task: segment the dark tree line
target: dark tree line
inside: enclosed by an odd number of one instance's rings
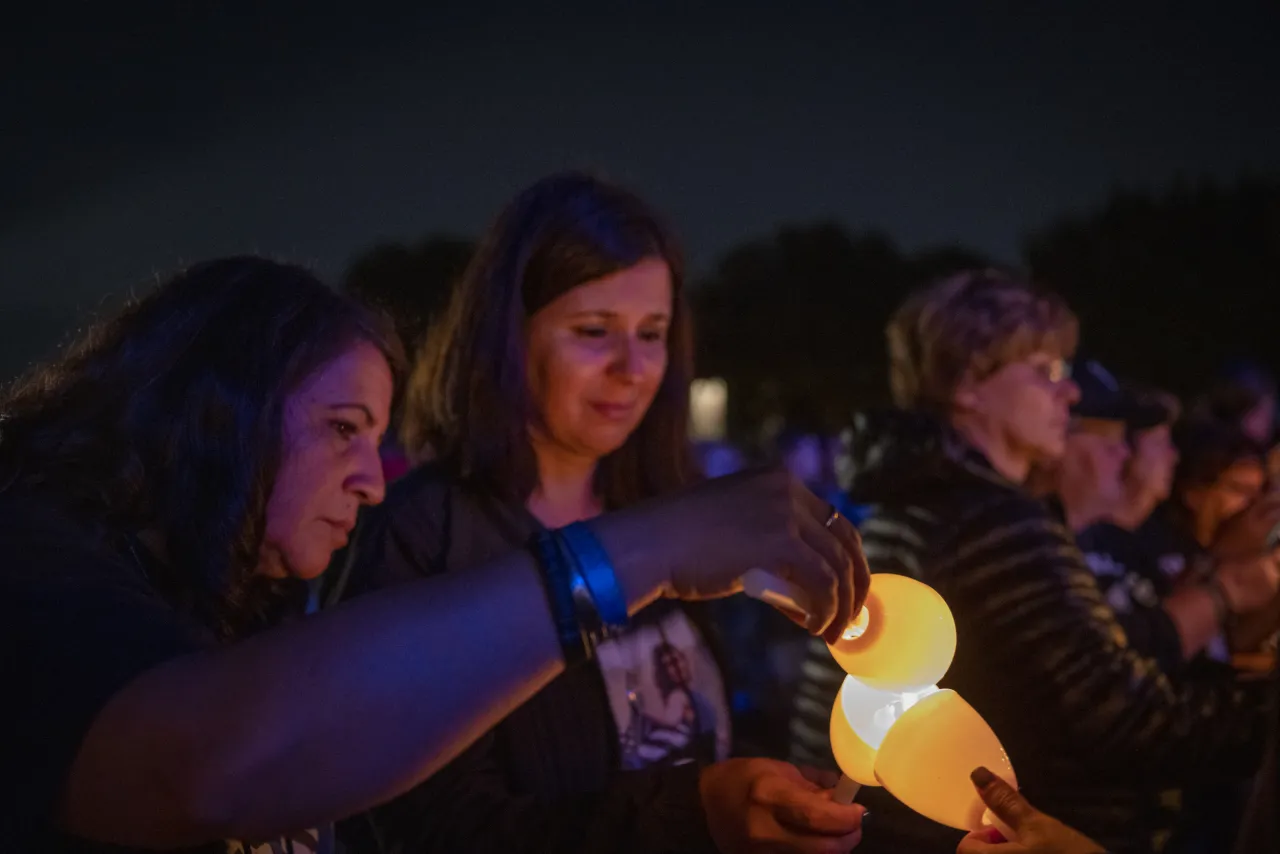
[[[1209,373],[1233,358],[1248,356],[1276,367],[1280,345],[1280,182],[1254,178],[1224,186],[1207,182],[1178,182],[1162,193],[1118,191],[1099,209],[1084,216],[1068,217],[1031,234],[1024,242],[1024,260],[1037,277],[1065,294],[1081,318],[1083,346],[1121,370],[1186,394],[1203,387]]]
[[[907,256],[886,236],[877,232],[850,233],[837,224],[825,223],[782,229],[771,237],[753,241],[728,252],[694,290],[699,373],[725,377],[730,389],[731,428],[735,433],[778,418],[813,429],[827,429],[842,422],[853,408],[887,402],[886,362],[883,330],[886,318],[911,289],[940,275],[989,263],[981,255],[959,248],[944,248]]]
[[[1227,185],[1181,182],[1162,192],[1120,191],[1095,211],[1064,218],[1028,233],[1021,262],[1038,279],[1063,293],[1082,318],[1083,350],[1107,363],[1117,372],[1190,394],[1224,361],[1245,355],[1275,366],[1280,355],[1280,182],[1254,178]],[[778,420],[820,428],[840,423],[852,409],[887,403],[884,322],[910,289],[955,270],[987,265],[991,260],[960,246],[907,253],[880,231],[852,232],[833,222],[784,227],[727,251],[691,288],[697,330],[699,375],[724,377],[730,385],[730,428],[739,435]],[[355,260],[345,279],[346,288],[393,311],[407,339],[416,340],[441,307],[474,247],[468,239],[435,235],[413,246],[390,244],[376,247]]]
[[[343,287],[346,292],[389,313],[395,320],[399,334],[411,352],[431,322],[445,308],[454,283],[462,274],[475,248],[472,240],[454,235],[431,235],[415,244],[383,243],[363,252],[352,261],[343,278]]]

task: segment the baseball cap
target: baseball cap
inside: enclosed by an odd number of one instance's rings
[[[1143,430],[1173,421],[1177,415],[1167,403],[1156,394],[1143,394],[1122,384],[1114,375],[1098,362],[1092,359],[1075,362],[1071,376],[1081,392],[1079,400],[1072,408],[1072,415],[1082,418],[1123,421],[1129,430]]]

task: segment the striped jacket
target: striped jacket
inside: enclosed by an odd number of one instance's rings
[[[907,574],[933,586],[948,603],[955,617],[958,637],[955,659],[941,686],[956,689],[989,723],[1005,745],[1023,790],[1032,802],[1117,852],[1157,850],[1164,820],[1158,801],[1161,791],[1180,780],[1246,776],[1256,764],[1266,735],[1266,686],[1225,680],[1175,684],[1156,664],[1132,650],[1066,526],[1042,504],[994,471],[983,458],[937,422],[915,414],[889,412],[859,416],[849,434],[843,471],[852,498],[868,510],[860,529],[872,571]],[[820,643],[811,648],[792,723],[792,760],[833,767],[828,738],[831,709],[843,673]],[[914,815],[873,790],[880,834],[888,850],[953,851],[957,835]]]

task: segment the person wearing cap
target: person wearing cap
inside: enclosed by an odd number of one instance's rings
[[[1129,387],[1128,391],[1137,401],[1132,415],[1126,418],[1127,440],[1132,453],[1124,473],[1124,498],[1111,519],[1117,527],[1132,532],[1140,528],[1159,506],[1169,499],[1179,454],[1173,439],[1173,428],[1181,413],[1181,404],[1175,395],[1150,387]]]
[[[1123,473],[1131,452],[1125,435],[1131,423],[1146,427],[1140,405],[1128,395],[1111,373],[1095,361],[1087,360],[1074,365],[1072,376],[1079,390],[1079,398],[1072,408],[1063,456],[1052,473],[1051,479],[1065,519],[1069,527],[1078,534],[1111,517],[1125,500]]]
[[[1172,578],[1160,571],[1153,557],[1148,555],[1134,532],[1168,496],[1178,455],[1169,431],[1177,415],[1176,402],[1153,392],[1143,393],[1122,384],[1097,361],[1079,362],[1073,376],[1082,393],[1075,408],[1063,467],[1064,505],[1075,507],[1074,517],[1087,523],[1075,525],[1077,541],[1106,598],[1126,632],[1131,645],[1159,661],[1163,669],[1173,674],[1181,667],[1184,656],[1177,626],[1160,605],[1172,591]],[[1095,474],[1092,495],[1079,485],[1089,483],[1088,473]]]

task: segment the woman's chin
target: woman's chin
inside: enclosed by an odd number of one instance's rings
[[[619,450],[624,446],[630,436],[630,432],[615,434],[611,431],[606,436],[603,432],[589,437],[583,444],[584,449],[588,455],[598,459],[602,459]]]
[[[313,554],[289,555],[276,554],[265,557],[259,564],[257,573],[266,577],[278,579],[294,579],[304,581],[311,581],[321,576],[329,567],[332,557],[332,552],[317,552]]]
[[[303,559],[287,567],[287,576],[304,581],[312,581],[320,577],[327,569],[331,561],[331,554],[322,560],[318,558]]]

